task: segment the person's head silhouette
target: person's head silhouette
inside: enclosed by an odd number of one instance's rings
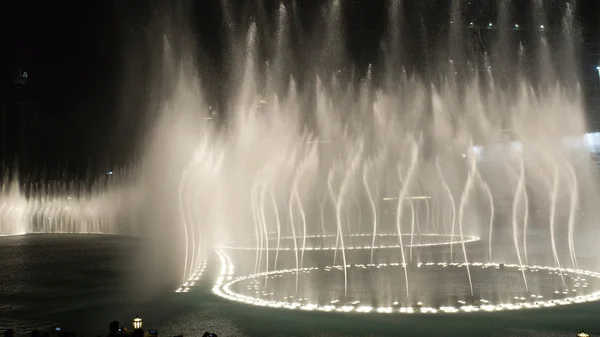
[[[110,333],[115,334],[118,332],[119,328],[119,322],[115,320],[115,321],[110,322],[109,327]]]

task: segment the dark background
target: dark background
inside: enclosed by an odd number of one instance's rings
[[[131,43],[147,32],[148,26],[172,1],[70,1],[52,2],[36,0],[4,1],[0,7],[0,99],[3,116],[0,142],[3,148],[1,161],[5,170],[18,162],[21,172],[28,173],[44,171],[74,174],[89,170],[100,171],[124,165],[134,153],[143,130],[139,127],[145,108],[144,103],[145,95],[142,89],[136,90],[136,85],[152,79],[152,74],[140,74],[127,68],[136,63],[130,53],[136,46]],[[223,102],[229,85],[226,65],[222,61],[225,55],[225,29],[221,20],[222,14],[219,0],[201,0],[191,3],[192,28],[202,48],[201,72],[215,102]],[[366,0],[343,1],[345,41],[351,59],[360,66],[377,61],[381,36],[384,32],[386,17],[386,1]],[[599,92],[593,64],[600,64],[598,47],[600,26],[600,0],[579,0],[577,14],[583,33],[581,45],[585,46],[580,69],[591,97]],[[435,32],[423,38],[422,32],[449,20],[451,0],[410,1],[406,0],[404,10],[419,13],[409,25],[415,27],[407,33],[417,44],[438,43]],[[463,1],[465,22],[474,21],[483,26],[487,21],[495,21],[495,0]],[[242,22],[259,14],[258,4],[262,3],[265,13],[275,11],[278,1],[234,1],[235,20]],[[298,0],[301,23],[308,30],[324,1]],[[519,4],[515,21],[530,8],[530,1],[516,1],[512,4]],[[598,105],[589,104],[590,120],[593,127]],[[564,0],[543,1],[549,8],[561,4]],[[28,72],[26,82],[19,76],[19,70]],[[134,56],[143,64],[146,56],[140,53]],[[416,53],[413,57],[415,63],[424,62]],[[522,21],[523,27],[530,28],[528,21]]]

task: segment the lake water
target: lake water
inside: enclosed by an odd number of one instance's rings
[[[109,321],[116,319],[129,327],[131,318],[138,314],[143,317],[145,328],[158,328],[160,336],[172,336],[182,333],[187,336],[200,335],[206,331],[212,331],[221,336],[574,336],[582,327],[593,336],[600,334],[600,302],[554,308],[509,312],[443,315],[378,315],[332,314],[279,310],[243,305],[227,301],[212,295],[210,291],[217,259],[211,260],[202,280],[188,293],[161,292],[142,301],[131,296],[139,285],[132,281],[138,272],[131,260],[141,243],[133,239],[113,236],[37,235],[0,238],[0,329],[15,328],[20,334],[35,328],[46,329],[51,326],[58,325],[86,336],[106,335]]]

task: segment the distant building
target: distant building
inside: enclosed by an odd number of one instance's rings
[[[39,131],[40,125],[39,106],[31,84],[31,75],[26,67],[20,66],[14,66],[4,73],[6,76],[3,80],[0,95],[0,147],[0,160],[2,166],[11,166],[18,164],[19,168],[28,171],[33,170],[38,161],[39,151]]]
[[[588,112],[589,126],[592,131],[600,131],[600,43],[589,41],[585,43],[584,58],[583,65],[584,65],[582,79],[585,98],[586,108]]]

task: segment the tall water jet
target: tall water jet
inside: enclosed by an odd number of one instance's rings
[[[520,172],[517,185],[514,196],[513,201],[512,221],[513,233],[513,240],[517,257],[519,262],[520,268],[522,272],[523,279],[527,293],[529,291],[528,288],[527,281],[519,247],[518,236],[519,231],[518,220],[517,216],[522,196],[525,192],[524,186],[525,174],[523,159],[521,157],[520,162]],[[522,240],[526,241],[525,236]]]
[[[294,191],[292,190],[289,197],[288,207],[289,209],[289,217],[290,227],[292,232],[292,236],[294,245],[295,267],[296,279],[296,292],[298,291],[299,281],[299,265],[298,246],[296,230],[294,218],[294,206],[293,208],[294,202]],[[296,171],[296,176],[298,173]]]
[[[572,265],[572,268],[579,269],[575,250],[574,238],[575,220],[575,216],[577,211],[578,199],[578,187],[577,178],[574,169],[570,163],[566,163],[567,168],[569,176],[570,195],[569,196],[570,202],[568,222],[568,234],[569,248]]]
[[[493,233],[493,228],[495,208],[494,207],[494,200],[490,189],[487,183],[482,179],[479,174],[480,183],[488,198],[489,205],[490,209],[488,225],[488,248],[489,260],[492,260],[492,253]]]
[[[276,233],[277,235],[276,239],[277,239],[275,256],[273,266],[274,270],[275,269],[277,268],[278,264],[277,265],[279,255],[281,238],[281,225],[278,207],[276,199],[274,195],[273,188],[271,185],[270,192],[271,200],[274,214],[275,214]]]
[[[419,153],[417,144],[414,138],[409,139],[410,153],[410,164],[404,177],[401,170],[401,166],[398,166],[398,172],[400,183],[402,185],[398,195],[398,205],[396,211],[396,228],[400,247],[403,269],[404,267],[404,272],[406,288],[406,293],[407,297],[410,297],[410,291],[408,277],[408,266],[406,263],[402,234],[401,225],[403,205],[408,194],[408,189],[413,178],[417,165]]]
[[[373,228],[372,237],[370,257],[370,262],[373,263],[373,254],[375,246],[376,239],[377,233],[377,209],[374,201],[371,192],[368,181],[368,173],[370,169],[370,164],[368,161],[363,168],[363,185],[367,194],[370,206],[371,206],[372,218],[372,224]]]
[[[549,223],[551,239],[551,244],[552,252],[555,264],[560,269],[560,261],[557,253],[556,244],[555,230],[556,206],[558,195],[559,176],[559,172],[558,168],[555,168],[553,174],[550,190],[551,195],[550,214],[550,219]],[[562,282],[564,287],[565,283],[564,276],[561,269],[560,273]]]
[[[453,195],[443,173],[439,164],[439,159],[440,158],[436,157],[436,165],[438,174],[441,180],[449,198],[451,206],[450,210],[452,211],[451,222],[451,232],[450,236],[453,241],[454,237],[455,226],[456,216],[456,207]],[[450,245],[450,260],[453,261],[453,245]]]
[[[464,225],[464,218],[465,208],[468,202],[469,196],[471,192],[472,187],[475,174],[476,166],[475,156],[471,153],[469,153],[469,159],[468,163],[470,168],[469,169],[467,179],[460,199],[458,215],[459,230],[464,259],[464,263],[467,271],[468,276],[471,295],[472,297],[474,294],[473,289],[473,285],[466,249],[464,242],[464,235],[463,231]]]
[[[265,265],[265,287],[268,279],[267,274],[268,276],[269,268],[269,250],[270,252],[269,245],[269,239],[270,241],[268,230],[267,222],[265,212],[265,197],[267,185],[263,184],[261,188],[260,195],[260,214],[262,234],[264,237],[266,257]]]

